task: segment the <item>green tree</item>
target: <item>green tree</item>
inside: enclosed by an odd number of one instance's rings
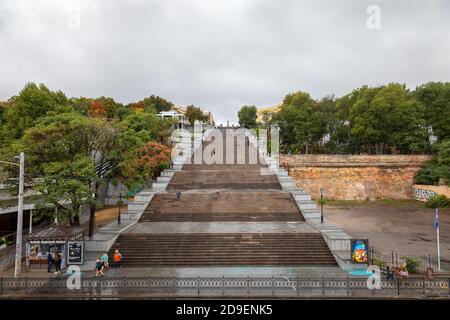
[[[81,97],[77,98],[70,98],[69,100],[69,104],[74,112],[76,112],[84,116],[88,116],[90,105],[92,103],[93,99],[84,97]]]
[[[129,129],[138,134],[143,142],[145,143],[152,140],[155,140],[161,143],[167,142],[165,140],[170,136],[171,130],[172,120],[161,120],[157,115],[153,113],[143,112],[135,112],[124,118],[118,125],[122,130]]]
[[[284,98],[281,110],[274,118],[274,122],[280,126],[280,134],[282,142],[291,148],[291,146],[301,146],[301,150],[308,154],[310,150],[310,147],[321,142],[327,130],[327,124],[325,119],[325,115],[316,101],[312,99],[308,93],[299,92],[289,94]]]
[[[3,116],[4,123],[1,129],[0,137],[3,137],[3,142],[11,142],[15,139],[19,139],[27,128],[33,127],[36,123],[38,119],[44,116],[51,111],[61,111],[68,108],[68,100],[64,94],[60,91],[54,92],[49,90],[45,85],[41,84],[39,86],[33,83],[29,83],[20,91],[19,95],[12,97],[9,101],[10,105],[6,110]]]
[[[353,103],[350,109],[349,115],[349,119],[351,130],[351,134],[355,137],[366,152],[379,154],[388,153],[397,153],[426,152],[429,148],[427,128],[424,120],[422,116],[423,111],[421,105],[403,85],[392,83],[385,86],[374,88],[370,88],[366,86],[356,90],[352,94]]]
[[[3,115],[6,110],[6,103],[2,102],[0,102],[0,124],[2,124]]]
[[[430,82],[416,88],[415,95],[422,104],[424,109],[424,117],[431,128],[434,135],[441,141],[446,139],[450,139],[450,82]]]
[[[450,138],[437,143],[433,147],[433,156],[432,160],[426,163],[416,174],[415,179],[416,183],[421,184],[437,185],[441,178],[447,181],[447,183],[450,183]]]
[[[238,117],[239,125],[246,128],[252,128],[256,126],[257,112],[257,110],[255,106],[242,106],[238,112]]]
[[[101,181],[111,173],[117,164],[109,159],[109,154],[115,138],[115,133],[112,127],[102,119],[96,118],[87,118],[75,113],[65,113],[61,114],[51,114],[41,119],[36,126],[26,131],[22,139],[13,146],[18,150],[23,150],[26,154],[28,177],[48,179],[49,171],[53,175],[58,173],[47,168],[61,168],[73,162],[80,157],[85,157],[93,159],[95,164],[95,175],[85,182],[85,187],[90,189],[94,200],[90,201],[91,207],[90,214],[89,235],[93,234],[97,204],[96,201]]]
[[[123,104],[115,102],[116,101],[112,98],[108,97],[103,97],[103,96],[92,100],[95,102],[99,103],[104,106],[106,113],[105,115],[107,119],[111,120],[116,119],[120,119],[120,114],[124,113],[124,108],[125,108]]]
[[[95,179],[95,171],[94,160],[90,157],[77,156],[73,161],[66,161],[46,163],[43,167],[43,178],[39,179],[35,185],[36,191],[40,192],[43,201],[40,205],[40,208],[49,209],[48,212],[54,212],[53,208],[57,209],[58,221],[69,221],[70,225],[75,226],[80,226],[80,212],[82,204],[88,202],[93,201],[92,192],[88,182]]]
[[[272,118],[273,114],[271,112],[267,111],[263,111],[261,115],[261,118],[262,122],[266,125],[270,124],[270,122]]]
[[[149,97],[145,98],[138,102],[144,106],[144,110],[148,112],[150,111],[152,112],[159,113],[162,111],[168,111],[172,109],[173,109],[174,105],[173,103],[161,97],[153,95]]]
[[[190,125],[193,126],[196,120],[200,121],[205,122],[208,120],[208,117],[202,113],[204,112],[199,108],[192,105],[191,105],[186,108],[186,112],[185,116],[186,116],[188,120]]]

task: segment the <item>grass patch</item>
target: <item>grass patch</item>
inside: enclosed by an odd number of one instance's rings
[[[325,200],[325,205],[334,206],[352,206],[363,205],[367,203],[368,203],[368,201],[356,200]],[[319,204],[319,200],[315,200],[316,203]]]
[[[345,206],[349,207],[360,206],[371,206],[384,205],[396,207],[407,206],[414,206],[422,208],[426,208],[425,203],[411,199],[381,199],[377,200],[370,201],[364,200],[326,200],[326,205],[333,206]]]

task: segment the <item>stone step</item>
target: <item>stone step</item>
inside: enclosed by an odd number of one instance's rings
[[[172,170],[172,171],[165,170],[161,172],[161,177],[171,177],[174,175],[175,171]]]
[[[157,182],[160,183],[166,183],[170,182],[171,178],[172,177],[161,177],[161,176],[157,178]]]
[[[306,209],[316,209],[317,207],[316,203],[312,201],[303,200],[301,201],[297,201],[297,203],[299,206],[301,210]]]
[[[163,183],[155,182],[156,183],[152,183],[152,186],[153,190],[164,190],[166,189],[168,184],[167,183]]]
[[[289,221],[302,221],[301,213],[295,201],[290,193],[281,191],[244,191],[234,192],[230,191],[194,193],[182,192],[179,199],[174,191],[155,195],[147,208],[141,220],[146,221],[172,221],[177,218],[181,221],[190,221],[187,219],[192,219],[192,221],[207,221],[208,217],[211,221],[272,221],[270,220],[279,221],[283,215]]]
[[[306,194],[299,194],[293,195],[293,196],[296,201],[300,201],[311,200],[311,196],[310,195],[305,193]]]
[[[115,249],[119,249],[123,255],[122,266],[127,267],[178,266],[219,266],[258,265],[262,266],[281,265],[288,265],[299,266],[306,265],[329,266],[336,266],[337,264],[325,241],[319,233],[310,233],[298,234],[294,233],[274,234],[260,234],[256,233],[244,234],[174,234],[142,235],[129,233],[120,236],[109,252],[111,259]]]
[[[293,190],[289,191],[293,196],[298,195],[308,195],[310,194],[305,191],[301,189],[297,188],[295,189],[297,190]]]
[[[147,207],[149,202],[145,201],[134,201],[128,204],[128,212],[135,210],[142,210],[142,211]]]
[[[125,220],[123,221],[130,220],[139,220],[139,219],[141,215],[142,214],[135,214],[123,213],[125,214],[121,214],[121,220]]]
[[[301,209],[301,212],[304,213],[320,213],[320,209],[317,205],[315,208],[305,208]]]
[[[303,213],[304,218],[308,220],[309,219],[320,218],[321,216],[320,212],[310,212],[310,213],[302,211],[302,215]]]
[[[155,192],[150,189],[145,189],[141,191],[136,195],[149,196],[155,194]]]
[[[299,190],[295,184],[281,184],[282,189],[286,191],[292,192],[293,191],[299,191]]]
[[[154,193],[150,194],[152,195],[144,195],[138,194],[134,196],[134,201],[137,202],[145,202],[149,203],[153,197],[154,195]],[[131,201],[130,203],[132,203]]]

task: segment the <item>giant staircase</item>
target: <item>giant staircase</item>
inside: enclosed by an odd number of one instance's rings
[[[245,163],[236,159],[239,142],[235,144],[233,165],[226,162],[226,144],[224,143],[222,153],[224,160],[222,164],[192,163],[192,152],[200,152],[210,144],[208,131],[205,135],[195,136],[191,153],[175,159],[174,167],[164,172],[152,188],[139,193],[123,218],[135,221],[132,226],[120,234],[108,252],[111,256],[116,248],[123,254],[123,268],[189,267],[337,267],[339,260],[337,242],[331,238],[339,232],[327,224],[317,227],[318,209],[307,193],[298,189],[285,170],[278,167],[278,161],[258,151],[257,139],[247,131],[245,141],[246,146]],[[255,147],[258,158],[257,163],[250,163],[249,155]],[[338,238],[344,240],[341,233]],[[330,234],[324,236],[328,230]]]

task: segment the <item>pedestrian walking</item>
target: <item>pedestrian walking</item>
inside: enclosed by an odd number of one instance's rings
[[[51,273],[52,262],[53,258],[51,253],[49,250],[47,257],[47,267],[48,273]]]
[[[114,260],[116,270],[117,268],[121,268],[121,264],[122,256],[120,252],[116,248],[114,255]]]
[[[106,270],[109,270],[109,258],[107,252],[104,252],[102,256],[101,255],[100,259],[103,265]]]
[[[394,280],[394,273],[390,270],[392,269],[388,266],[387,265],[386,272],[386,280]]]
[[[100,259],[100,257],[97,257],[95,269],[96,269],[96,273],[95,277],[98,277],[100,274],[103,278],[104,274],[103,271],[103,267],[102,263]]]
[[[60,272],[61,261],[61,257],[59,253],[57,252],[56,251],[54,255],[55,269],[55,274],[59,274]]]
[[[58,272],[61,273],[62,257],[62,253],[59,251],[56,253],[59,259],[57,263],[58,268]]]

